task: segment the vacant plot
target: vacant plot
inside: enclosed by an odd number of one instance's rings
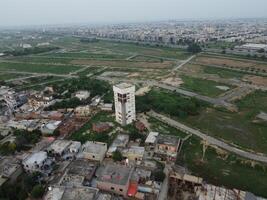
[[[184,83],[180,86],[186,89],[197,93],[203,95],[213,97],[215,97],[225,92],[224,90],[220,89],[217,87],[215,86],[222,86],[221,84],[213,81],[200,79],[198,78],[193,78],[188,76],[182,75],[181,77],[183,82]],[[225,85],[226,86],[230,88],[231,88],[231,86]]]
[[[0,62],[0,70],[11,71],[29,72],[34,73],[49,73],[62,74],[66,74],[74,71],[79,69],[81,68],[77,66],[67,65],[55,65],[49,64],[25,63],[18,63],[4,62]]]
[[[102,66],[114,67],[125,68],[137,68],[150,69],[148,68],[155,69],[171,69],[175,64],[175,62],[171,61],[157,62],[142,62],[124,61],[107,61],[89,60],[75,60],[70,63],[74,64],[83,65]]]
[[[6,73],[1,73],[0,71],[0,82],[1,80],[4,81],[11,79],[19,78],[27,76],[27,75],[20,74]]]
[[[149,56],[139,55],[134,57],[130,60],[138,61],[153,62],[163,62],[164,59],[161,59],[157,57]]]
[[[4,60],[11,61],[24,62],[31,63],[35,63],[56,64],[68,64],[74,59],[72,58],[62,58],[58,57],[40,56],[23,56],[19,57],[14,57]]]
[[[200,142],[200,140],[194,137],[192,137],[185,142],[181,151],[178,157],[178,163],[188,168],[194,175],[200,176],[210,183],[217,185],[222,185],[229,188],[235,188],[240,189],[245,191],[249,191],[259,196],[267,197],[267,182],[266,167],[254,162],[254,163],[249,162],[242,159],[232,154],[228,154],[222,151],[216,151],[212,148],[208,148],[205,153],[203,158],[203,148]]]
[[[59,53],[45,54],[46,58],[48,56],[54,58],[63,58],[76,59],[80,59],[84,58],[89,59],[124,59],[128,56],[121,54],[105,54],[96,52],[92,53],[80,52],[68,52],[64,53]]]
[[[240,79],[246,74],[239,72],[231,71],[231,70],[215,68],[207,66],[203,67],[203,72],[207,74],[212,74],[217,75],[221,78],[225,78],[229,79],[230,78],[235,78]]]
[[[235,144],[241,147],[253,150],[258,152],[267,153],[267,126],[260,124],[254,123],[253,121],[255,117],[260,111],[267,112],[267,104],[262,102],[267,102],[267,93],[261,92],[256,92],[249,95],[237,103],[238,107],[240,111],[237,113],[232,113],[211,108],[203,109],[199,116],[190,116],[183,121],[193,127],[197,128],[208,134],[227,141],[227,142]]]
[[[65,39],[63,38],[59,39],[61,40],[56,41],[55,45],[70,49],[71,50],[82,50],[97,54],[102,53],[109,54],[111,53],[131,56],[132,55],[147,55],[170,58],[177,59],[185,59],[191,55],[185,51],[186,50],[171,48],[163,47],[153,47],[148,45],[144,45],[131,43],[118,42],[106,41],[100,40],[99,42],[89,43],[82,43],[78,40],[80,39],[67,37]]]
[[[195,58],[195,62],[205,65],[214,65],[232,68],[237,68],[247,70],[254,70],[252,69],[263,71],[261,72],[266,72],[267,68],[267,63],[250,60],[246,60],[229,58],[225,57],[207,56],[199,56]]]
[[[267,87],[267,79],[266,77],[254,76],[250,75],[246,75],[243,79],[246,81],[256,85],[263,86]]]

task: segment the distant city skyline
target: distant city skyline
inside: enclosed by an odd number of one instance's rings
[[[143,22],[151,21],[172,20],[199,19],[224,19],[247,18],[267,18],[267,11],[266,13],[267,4],[267,0],[192,0],[66,0],[8,0],[10,1],[1,2],[0,13],[0,26],[18,26],[37,25],[86,23],[90,24],[105,23]]]

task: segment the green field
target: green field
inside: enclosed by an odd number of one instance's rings
[[[104,54],[102,53],[109,54],[114,54],[125,55],[130,56],[135,54],[142,55],[154,56],[170,58],[179,59],[185,59],[191,55],[185,51],[186,50],[171,48],[163,47],[152,47],[152,46],[130,43],[116,42],[108,41],[104,41],[100,40],[99,42],[89,43],[82,43],[76,38],[63,38],[61,39],[54,44],[56,45],[63,46],[76,51],[79,50],[86,50],[89,52],[97,54]]]
[[[215,87],[217,86],[221,86],[222,84],[209,80],[205,80],[191,77],[183,75],[181,77],[184,83],[181,86],[181,87],[196,93],[207,96],[214,97],[226,92],[227,91],[221,90],[218,88]],[[223,84],[223,86],[226,86],[230,88],[231,89],[232,87],[228,85]]]
[[[256,92],[249,95],[242,100],[237,103],[239,109],[239,113],[233,113],[225,111],[215,109],[211,108],[203,109],[198,116],[190,116],[187,118],[182,120],[186,123],[192,127],[195,127],[208,134],[227,141],[227,142],[236,144],[243,148],[251,149],[258,152],[267,153],[267,125],[254,123],[253,121],[256,115],[261,111],[267,112],[267,104],[262,102],[267,102],[267,93],[261,92]]]
[[[28,75],[18,74],[8,73],[0,72],[0,81],[3,81],[11,79],[23,77],[27,76]]]
[[[24,62],[26,63],[18,63],[4,62],[0,62],[0,70],[11,71],[29,72],[36,73],[50,73],[61,74],[65,74],[78,70],[80,67],[72,65],[61,65],[43,64],[39,64],[35,63],[35,64]]]
[[[204,68],[203,72],[207,74],[212,74],[217,75],[221,78],[228,78],[226,79],[234,78],[241,79],[245,74],[240,72],[232,71],[233,70],[222,69],[206,66],[204,67],[202,68]]]
[[[52,64],[57,63],[64,64],[68,64],[73,60],[75,59],[71,58],[63,58],[40,56],[19,56],[17,57],[13,57],[5,60],[9,61],[24,62],[41,63],[48,64],[48,63]]]

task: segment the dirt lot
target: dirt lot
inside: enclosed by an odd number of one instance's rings
[[[244,77],[243,80],[250,82],[253,84],[261,86],[263,86],[267,87],[267,79],[266,77],[254,76],[248,76],[248,75]]]
[[[206,56],[200,56],[195,59],[195,62],[206,65],[215,65],[232,67],[241,68],[248,68],[252,67],[263,70],[267,70],[267,64],[255,61],[249,60],[240,60],[229,58],[225,58]]]
[[[169,77],[165,79],[160,82],[176,87],[178,87],[183,84],[183,82],[181,78],[177,77]]]
[[[172,68],[175,64],[175,62],[171,61],[165,61],[161,63],[157,62],[140,62],[122,61],[106,61],[88,60],[73,60],[72,63],[73,64],[91,65],[100,66],[120,67],[127,67],[132,68],[130,67],[137,68],[144,68],[163,69],[168,69]]]

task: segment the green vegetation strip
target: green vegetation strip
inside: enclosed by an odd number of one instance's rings
[[[29,72],[34,73],[49,73],[62,74],[66,74],[77,70],[81,67],[66,65],[67,66],[61,65],[59,66],[50,64],[24,63],[14,63],[4,62],[0,62],[0,70],[13,71]]]

